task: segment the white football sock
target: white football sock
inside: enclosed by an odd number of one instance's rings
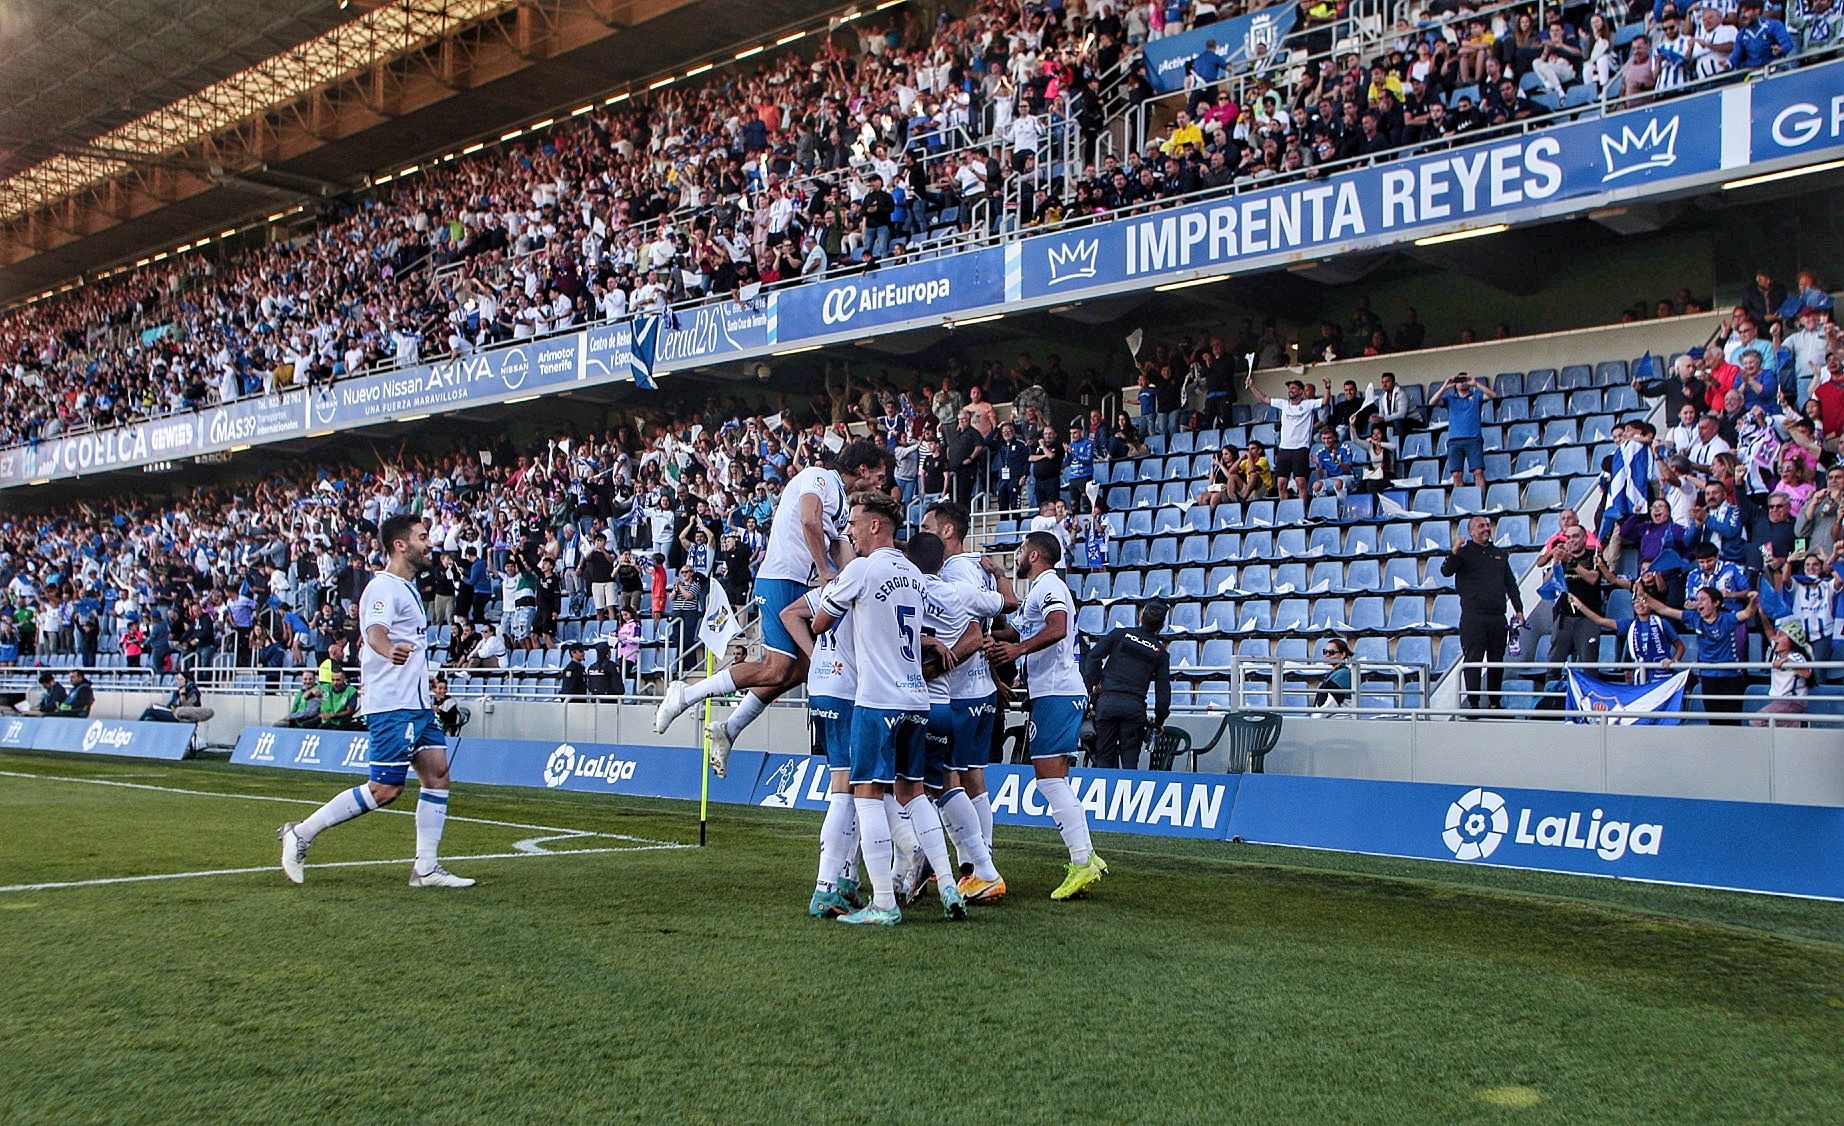
[[[937,875],[937,888],[943,892],[954,884],[954,871],[941,818],[935,804],[924,794],[913,799],[905,806],[921,847]]]
[[[438,866],[438,851],[445,824],[449,790],[421,789],[415,812],[416,838],[416,852],[415,871],[420,874],[426,874]]]
[[[1049,806],[1053,817],[1069,851],[1072,863],[1085,864],[1093,852],[1085,810],[1077,800],[1066,778],[1037,779],[1036,783],[1039,793]]]
[[[849,859],[856,846],[856,812],[852,795],[845,793],[828,794],[828,807],[820,835],[821,849],[816,888],[822,891],[835,891],[838,880],[849,867]]]
[[[990,793],[983,790],[979,795],[970,798],[979,821],[981,833],[989,853],[993,847],[993,817]]]
[[[734,741],[746,727],[766,709],[768,703],[761,697],[752,691],[745,694],[730,715],[723,721],[723,727],[727,735]]]
[[[920,849],[913,825],[905,808],[900,805],[893,794],[887,793],[881,798],[898,863],[905,862]]]
[[[882,910],[894,909],[896,905],[894,891],[893,850],[886,817],[882,816],[883,804],[879,799],[856,798],[854,802],[860,829],[859,842],[863,854],[866,873],[873,890],[872,906]]]
[[[961,862],[971,864],[976,877],[987,881],[999,879],[998,874],[992,863],[991,854],[981,834],[976,809],[964,789],[956,788],[945,794],[940,806],[942,820]]]
[[[343,790],[328,801],[318,810],[296,826],[296,833],[303,842],[311,842],[319,833],[332,826],[357,817],[378,808],[366,783],[348,790]]]
[[[690,706],[702,701],[708,697],[733,693],[735,686],[731,670],[727,668],[694,684],[688,684],[683,699],[689,711]]]

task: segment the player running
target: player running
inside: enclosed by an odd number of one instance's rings
[[[955,582],[941,575],[946,547],[937,535],[921,531],[908,542],[907,555],[925,577],[924,666],[931,698],[924,788],[939,804],[940,816],[958,855],[973,869],[970,883],[980,899],[995,900],[1005,893],[1005,883],[996,870],[976,812],[963,789],[955,782],[957,754],[954,749],[957,717],[951,697],[963,664],[984,661],[981,651],[985,636],[982,620],[1003,612],[1010,597],[1009,582],[1001,590],[988,590],[984,584]],[[920,865],[912,863],[906,872],[899,854],[898,897],[913,901],[926,884]],[[927,858],[942,883],[954,879],[954,873],[935,857]],[[974,899],[957,883],[965,898]]]
[[[951,716],[948,789],[942,801],[943,816],[951,829],[970,812],[977,821],[989,862],[993,843],[993,821],[990,797],[985,786],[984,766],[989,760],[997,709],[997,690],[983,649],[959,664],[949,675],[949,705]],[[931,505],[923,517],[922,530],[940,537],[947,555],[939,571],[942,579],[1000,593],[1007,613],[1019,606],[1008,580],[993,561],[965,547],[970,520],[967,510],[957,502],[941,501]],[[964,855],[959,889],[970,901],[993,900],[1006,894],[1004,880],[980,878],[970,866],[971,858]],[[982,629],[990,634],[992,622],[981,622]]]
[[[1078,753],[1080,729],[1089,701],[1076,658],[1073,601],[1062,578],[1053,570],[1062,560],[1061,546],[1053,535],[1041,531],[1027,534],[1015,557],[1018,577],[1030,584],[1017,620],[1018,642],[991,640],[985,645],[988,659],[1000,663],[1022,661],[1030,699],[1027,741],[1039,792],[1049,806],[1071,857],[1064,881],[1051,894],[1052,900],[1066,900],[1098,882],[1109,869],[1092,847],[1086,813],[1068,783],[1069,766]]]
[[[833,468],[808,467],[793,476],[776,505],[763,561],[754,584],[754,597],[762,617],[764,651],[761,662],[734,664],[694,685],[676,679],[668,687],[656,712],[655,729],[663,735],[677,717],[705,698],[749,689],[729,716],[708,726],[711,768],[720,778],[726,774],[728,755],[736,737],[773,701],[805,679],[806,661],[781,622],[780,612],[835,576],[853,552],[844,535],[848,496],[859,491],[880,489],[893,462],[890,452],[874,442],[859,440],[845,445],[834,458]]]
[[[851,781],[866,875],[873,888],[872,903],[839,919],[852,925],[894,925],[902,921],[894,890],[892,823],[883,800],[890,790],[911,811],[916,833],[928,855],[947,858],[941,821],[922,794],[928,697],[922,671],[923,577],[893,544],[901,509],[887,494],[866,491],[852,495],[848,531],[858,556],[819,592],[808,628],[823,634],[849,613],[858,665],[857,692],[851,731]],[[966,918],[964,900],[945,879],[938,884],[945,912],[953,919]],[[796,616],[809,612],[804,600],[792,609]]]
[[[850,784],[851,748],[850,735],[856,689],[856,663],[850,614],[816,637],[808,626],[818,607],[819,592],[812,592],[780,613],[783,625],[808,664],[807,687],[809,711],[820,746],[826,754],[830,777],[827,812],[821,827],[819,868],[808,910],[812,917],[823,918],[847,914],[859,906],[856,870],[858,821]]]
[[[312,841],[324,830],[392,803],[401,794],[407,771],[413,767],[421,784],[415,813],[416,853],[409,886],[453,888],[473,886],[477,881],[452,874],[439,865],[438,851],[445,823],[450,783],[446,742],[431,703],[425,643],[426,617],[413,580],[427,562],[431,544],[427,525],[420,517],[401,513],[384,520],[378,539],[390,562],[369,581],[360,600],[362,709],[369,733],[369,782],[338,794],[300,824],[286,823],[277,831],[282,843],[281,866],[289,881],[303,883],[305,858]]]

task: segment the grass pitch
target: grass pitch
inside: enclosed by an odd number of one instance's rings
[[[892,930],[860,931],[807,919],[816,819],[720,808],[705,850],[685,806],[555,793],[457,788],[445,846],[454,870],[482,880],[468,892],[408,889],[409,817],[371,815],[317,841],[304,888],[275,872],[274,828],[336,790],[339,778],[234,768],[0,754],[0,1121],[264,1121],[1029,1122],[1840,1121],[1844,1103],[1844,906],[1461,867],[1125,837],[1098,839],[1114,873],[1085,902],[1049,903],[1063,854],[1052,833],[1000,829],[997,853],[1013,894],[956,926],[929,903]]]

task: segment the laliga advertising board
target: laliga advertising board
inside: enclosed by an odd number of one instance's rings
[[[1246,842],[1844,900],[1844,808],[1262,774],[1246,775],[1077,769],[1070,783],[1096,831]],[[465,785],[501,785],[695,801],[701,792],[700,760],[694,748],[465,738],[451,741],[454,780]],[[814,756],[740,751],[732,754],[728,778],[710,780],[710,797],[718,803],[819,812],[825,808],[829,774]],[[231,761],[249,765],[364,774],[370,742],[365,733],[251,729],[244,731]],[[1029,768],[996,763],[986,769],[995,822],[1007,826],[1055,827]]]
[[[0,749],[12,749],[178,761],[188,756],[195,725],[95,719],[47,717],[9,717],[0,720]]]

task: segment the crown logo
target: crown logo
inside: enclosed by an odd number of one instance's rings
[[[1051,246],[1048,251],[1049,286],[1056,286],[1068,281],[1095,278],[1098,272],[1097,262],[1099,247],[1099,239],[1084,239],[1071,244]]]
[[[1633,173],[1651,169],[1666,168],[1674,164],[1677,158],[1675,147],[1679,129],[1679,116],[1673,115],[1665,124],[1656,119],[1648,121],[1642,131],[1635,133],[1630,125],[1622,125],[1618,134],[1602,134],[1601,145],[1606,167],[1602,182],[1607,183]]]

